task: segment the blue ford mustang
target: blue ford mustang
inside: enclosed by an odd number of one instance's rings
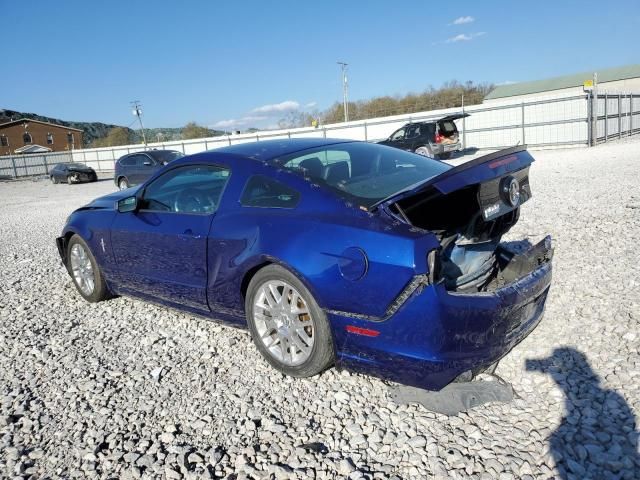
[[[501,242],[501,237],[517,222],[521,205],[531,197],[528,172],[533,159],[524,148],[511,148],[453,167],[433,159],[378,144],[328,139],[296,139],[242,144],[184,157],[165,166],[142,185],[101,197],[72,213],[57,242],[60,255],[80,294],[91,303],[117,295],[130,295],[249,329],[256,347],[273,366],[286,374],[302,377],[316,374],[332,365],[435,391],[455,380],[468,379],[493,366],[540,323],[551,280],[551,242],[548,237],[538,244],[516,249]]]

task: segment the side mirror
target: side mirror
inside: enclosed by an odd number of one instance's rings
[[[119,213],[134,212],[137,208],[137,196],[131,196],[117,201],[117,209]]]

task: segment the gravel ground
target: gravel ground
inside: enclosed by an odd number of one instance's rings
[[[82,301],[59,261],[54,241],[70,211],[94,197],[115,190],[112,181],[70,186],[30,181],[0,182],[0,476],[147,478],[465,478],[489,479],[538,478],[639,478],[637,414],[640,410],[640,331],[640,264],[637,251],[640,234],[640,138],[590,149],[537,152],[531,176],[534,195],[509,238],[537,240],[549,232],[556,239],[555,276],[545,318],[537,330],[502,361],[496,373],[513,384],[518,398],[509,404],[491,404],[451,417],[432,413],[417,405],[394,405],[386,384],[376,379],[332,370],[312,379],[298,380],[278,374],[262,360],[245,332],[124,297],[94,305]]]

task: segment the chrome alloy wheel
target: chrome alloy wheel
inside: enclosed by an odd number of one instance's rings
[[[87,252],[83,246],[77,243],[72,246],[70,253],[70,264],[75,282],[80,290],[86,295],[90,295],[93,293],[95,286],[95,280],[93,267],[91,261]]]
[[[296,366],[302,364],[311,356],[314,340],[314,322],[307,304],[300,294],[288,283],[278,280],[270,280],[260,285],[254,298],[253,318],[259,339],[274,358],[288,366]]]

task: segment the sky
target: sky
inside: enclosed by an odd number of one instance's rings
[[[63,2],[0,0],[3,45],[0,79],[0,107],[73,121],[98,121],[128,126],[135,120],[128,102],[140,99],[146,128],[180,127],[191,121],[219,129],[271,128],[290,111],[325,109],[342,100],[342,86],[338,61],[348,62],[349,100],[419,92],[451,80],[500,83],[532,80],[635,63],[640,63],[640,1],[616,0],[614,9],[594,1],[417,1],[323,1],[311,2],[266,0],[220,1],[111,0],[106,2],[68,0]]]

